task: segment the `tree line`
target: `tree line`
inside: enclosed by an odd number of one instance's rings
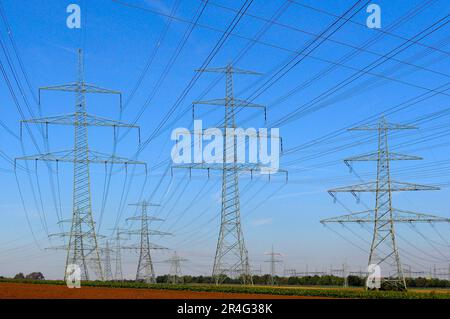
[[[330,275],[323,275],[321,276],[315,275],[313,276],[305,276],[299,277],[295,276],[289,277],[274,276],[274,281],[276,285],[293,285],[300,286],[304,285],[319,286],[344,286],[344,278]],[[424,288],[450,288],[450,280],[446,280],[433,278],[416,277],[418,278],[406,278],[407,287]],[[187,275],[176,278],[177,283],[194,284],[209,284],[215,282],[213,277],[209,276],[194,276]],[[366,279],[359,276],[349,275],[347,279],[348,286],[357,287],[364,287]],[[254,285],[270,285],[272,280],[270,275],[254,275],[252,277]],[[173,282],[174,276],[166,275],[156,277],[157,283],[166,283]],[[240,284],[241,282],[240,278],[234,279],[226,277],[223,282],[225,284]]]

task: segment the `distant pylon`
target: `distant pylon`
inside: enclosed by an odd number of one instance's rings
[[[382,273],[381,280],[384,289],[407,290],[406,283],[397,245],[394,224],[400,222],[406,222],[410,223],[419,222],[449,222],[450,219],[395,209],[392,205],[392,192],[401,191],[438,190],[438,187],[392,181],[390,170],[390,162],[396,160],[420,160],[420,157],[406,155],[390,152],[388,144],[388,132],[394,130],[404,130],[417,129],[412,126],[388,123],[383,116],[379,123],[374,125],[366,125],[350,129],[361,131],[375,131],[378,135],[378,151],[350,158],[343,161],[352,169],[349,163],[356,161],[377,161],[377,181],[329,190],[334,199],[337,192],[350,192],[358,198],[360,192],[376,192],[376,198],[375,209],[322,220],[321,223],[373,223],[373,237],[369,257],[369,265],[373,264],[379,266]],[[383,277],[383,274],[392,274]]]
[[[276,268],[276,263],[280,263],[283,261],[281,260],[276,259],[277,256],[282,256],[282,254],[280,253],[274,252],[274,248],[272,244],[272,248],[270,252],[264,254],[270,256],[270,259],[265,261],[270,263],[270,284],[273,285],[275,284]]]
[[[124,279],[122,267],[121,248],[122,250],[121,243],[122,238],[121,235],[128,230],[117,228],[114,229],[115,235],[115,267],[114,280],[119,281],[123,281]]]
[[[297,270],[294,268],[284,268],[283,275],[286,277],[293,277],[297,276]]]
[[[225,67],[196,70],[199,72],[223,73],[226,75],[225,98],[193,102],[193,111],[196,105],[204,105],[221,106],[225,108],[223,124],[224,135],[223,142],[223,152],[222,163],[212,164],[205,163],[180,165],[173,166],[179,168],[210,170],[222,170],[222,188],[221,221],[212,274],[216,284],[222,283],[228,277],[239,277],[243,284],[252,284],[252,277],[247,248],[245,244],[241,221],[239,182],[239,173],[243,171],[253,173],[262,169],[260,165],[237,163],[237,141],[233,131],[237,128],[235,119],[236,108],[262,108],[266,114],[265,107],[248,101],[238,99],[234,97],[233,74],[260,75],[255,72],[238,69],[229,64]],[[194,134],[203,136],[204,132],[194,132]]]
[[[339,277],[339,274],[342,274],[343,282],[343,286],[344,288],[348,287],[348,276],[350,272],[349,273],[348,267],[346,262],[344,262],[341,269],[333,269],[333,268],[331,265],[330,272],[330,276],[334,276],[336,272],[337,273]]]
[[[450,264],[448,265],[447,280],[449,280],[450,282]]]
[[[343,270],[343,276],[344,280],[343,285],[346,289],[348,286],[348,277],[349,273],[347,264],[345,261],[342,266]]]
[[[337,272],[342,274],[343,282],[343,286],[344,288],[348,287],[348,277],[349,273],[347,264],[345,261],[342,265],[342,269],[336,269]],[[333,271],[332,269],[331,275],[333,276]]]
[[[181,269],[181,262],[187,261],[187,259],[182,258],[178,255],[176,251],[175,251],[173,255],[170,259],[163,261],[170,264],[169,281],[169,282],[173,284],[182,283],[184,282]]]
[[[140,229],[123,232],[132,235],[140,235],[140,246],[135,246],[121,247],[125,249],[131,249],[139,251],[139,257],[136,275],[136,281],[143,281],[147,283],[156,283],[156,278],[151,254],[151,250],[160,249],[167,249],[167,248],[150,243],[150,236],[158,235],[159,236],[172,234],[149,229],[149,222],[154,221],[164,221],[161,219],[154,217],[148,215],[148,207],[155,206],[160,206],[149,203],[146,201],[141,201],[143,202],[129,205],[141,207],[141,215],[139,216],[128,218],[127,221],[141,221]]]
[[[64,237],[69,237],[69,243],[67,247],[67,257],[64,277],[66,277],[67,266],[71,264],[78,265],[81,269],[81,280],[90,280],[88,268],[92,269],[99,279],[103,280],[103,274],[96,233],[92,212],[92,206],[90,176],[90,163],[113,164],[144,164],[146,163],[118,157],[114,155],[107,155],[90,150],[88,144],[88,126],[94,126],[111,127],[115,128],[119,127],[140,128],[137,126],[98,117],[87,113],[86,106],[86,93],[101,94],[115,94],[121,96],[120,92],[102,88],[86,83],[84,79],[84,63],[82,50],[78,49],[78,82],[62,85],[43,87],[39,89],[39,104],[42,90],[53,91],[74,92],[76,97],[75,106],[75,113],[68,115],[56,116],[26,120],[20,123],[44,124],[47,128],[49,124],[74,126],[74,146],[72,150],[21,157],[17,160],[50,161],[58,163],[65,162],[73,163],[74,167],[73,194],[73,205],[70,232],[55,234]]]
[[[262,270],[261,263],[257,269],[256,267],[252,268],[251,273],[252,271],[252,275],[258,274],[261,275],[262,271]]]
[[[114,279],[113,278],[111,266],[111,259],[110,255],[111,251],[109,244],[109,240],[106,240],[105,247],[103,251],[104,257],[104,278],[106,281],[110,281]]]

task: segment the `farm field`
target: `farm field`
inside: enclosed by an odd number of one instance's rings
[[[301,298],[316,299],[323,299],[327,297],[301,296],[274,295],[264,294],[230,293],[219,292],[210,292],[171,290],[165,289],[149,289],[127,288],[86,287],[78,289],[70,289],[63,285],[41,284],[13,283],[0,283],[0,299],[297,299]]]
[[[184,285],[178,285],[156,284],[150,285],[142,283],[126,282],[85,282],[80,289],[68,289],[63,281],[20,281],[2,280],[0,284],[0,299],[90,299],[316,299],[347,298],[380,299],[384,298],[403,299],[427,299],[431,298],[450,299],[450,289],[411,289],[407,292],[380,291],[368,292],[361,288],[323,287],[313,286],[243,286],[223,285],[219,286],[202,284]]]

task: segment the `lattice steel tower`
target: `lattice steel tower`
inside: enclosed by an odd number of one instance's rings
[[[109,240],[106,240],[104,248],[100,248],[100,250],[102,253],[104,257],[104,262],[103,260],[104,268],[104,278],[106,281],[110,281],[113,280],[112,270],[111,265],[111,254],[112,250],[109,245]]]
[[[114,279],[118,281],[123,281],[124,279],[122,267],[121,248],[122,250],[121,244],[121,240],[125,238],[121,237],[121,235],[128,231],[128,230],[118,228],[116,228],[112,230],[116,233],[114,238],[115,242],[115,268]]]
[[[96,274],[99,279],[103,280],[103,274],[92,210],[90,175],[90,163],[113,164],[140,164],[145,165],[145,163],[115,156],[104,154],[90,150],[88,144],[88,126],[94,126],[111,127],[116,128],[120,127],[135,128],[140,129],[137,126],[103,118],[88,114],[86,108],[86,94],[112,94],[119,95],[122,101],[121,92],[106,89],[84,82],[84,63],[82,50],[78,49],[78,65],[77,82],[68,84],[43,87],[39,89],[39,103],[41,90],[71,92],[75,93],[75,113],[68,115],[57,116],[33,119],[22,121],[29,123],[49,125],[69,125],[74,126],[74,148],[70,150],[22,157],[17,160],[49,161],[58,162],[69,162],[74,164],[73,179],[73,206],[70,232],[57,235],[70,237],[67,249],[66,269],[69,264],[77,264],[81,269],[81,280],[89,280],[89,267]]]
[[[156,283],[156,278],[150,250],[163,249],[167,249],[167,248],[150,243],[150,236],[155,236],[172,235],[169,233],[149,229],[149,223],[153,221],[164,221],[161,219],[148,215],[148,208],[154,206],[160,206],[146,202],[148,201],[143,201],[135,204],[129,204],[132,206],[137,206],[141,208],[141,214],[142,215],[128,218],[127,221],[141,221],[140,229],[132,230],[124,233],[128,234],[140,236],[140,246],[126,246],[121,248],[139,251],[139,257],[136,275],[136,281],[143,281],[147,283]]]
[[[247,250],[245,244],[241,223],[240,208],[239,181],[239,173],[244,171],[252,173],[262,169],[260,165],[254,164],[238,163],[237,156],[237,140],[233,133],[236,128],[236,108],[262,108],[266,114],[264,106],[252,103],[248,101],[238,99],[234,97],[233,74],[254,75],[260,75],[256,72],[238,69],[230,64],[222,68],[201,69],[196,72],[203,72],[224,73],[226,76],[225,98],[202,101],[193,101],[193,109],[197,105],[203,105],[224,106],[225,110],[223,124],[223,156],[222,163],[214,164],[206,163],[173,165],[177,168],[200,169],[209,171],[212,170],[222,170],[222,189],[221,222],[220,229],[214,261],[212,275],[215,279],[216,284],[222,283],[226,276],[233,277],[240,277],[244,284],[252,283],[252,279]],[[204,132],[194,132],[195,135],[203,135]]]
[[[274,249],[273,244],[270,252],[265,253],[266,256],[267,254],[270,258],[271,259],[264,261],[270,263],[270,284],[273,285],[275,284],[276,268],[276,264],[282,262],[282,260],[276,258],[282,256],[282,254],[280,253],[275,252]]]
[[[183,279],[181,269],[181,262],[184,262],[188,260],[179,256],[178,255],[175,251],[173,255],[170,259],[163,261],[170,264],[169,278],[169,282],[173,284],[182,283]]]
[[[368,264],[374,264],[380,266],[382,273],[382,286],[387,289],[406,290],[406,283],[397,245],[395,231],[395,223],[404,222],[410,223],[419,222],[449,222],[450,219],[424,214],[401,210],[394,208],[392,204],[392,192],[405,191],[438,190],[438,187],[399,182],[391,180],[390,162],[400,160],[422,160],[419,157],[390,152],[388,142],[388,132],[396,130],[404,130],[417,129],[413,126],[388,123],[383,116],[379,123],[374,125],[366,125],[350,129],[354,131],[375,131],[378,136],[378,151],[349,158],[343,161],[351,168],[350,162],[361,161],[377,161],[377,181],[329,190],[329,192],[335,199],[335,194],[339,192],[349,192],[358,197],[361,192],[374,192],[376,196],[375,209],[322,220],[321,223],[373,223],[373,235]]]

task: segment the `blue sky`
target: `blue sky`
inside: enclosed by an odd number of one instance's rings
[[[449,217],[448,209],[450,161],[448,125],[448,90],[391,113],[390,109],[449,83],[448,26],[444,26],[332,95],[316,104],[314,110],[286,122],[279,119],[299,108],[303,109],[323,93],[447,15],[449,7],[445,0],[377,1],[382,11],[382,30],[373,30],[364,26],[368,15],[363,9],[319,47],[254,101],[268,106],[268,123],[264,123],[261,114],[252,110],[239,112],[238,124],[259,128],[279,124],[286,153],[280,165],[289,171],[289,184],[283,178],[241,177],[242,214],[244,234],[253,266],[268,272],[264,254],[272,245],[283,254],[283,267],[321,271],[346,262],[355,270],[365,266],[370,232],[359,226],[348,225],[354,232],[340,226],[332,226],[345,240],[319,223],[321,219],[373,207],[373,196],[366,194],[359,205],[348,193],[338,196],[342,206],[327,194],[328,189],[357,183],[375,178],[375,163],[354,165],[356,175],[350,172],[341,159],[376,149],[376,136],[361,132],[345,132],[344,128],[384,112],[392,122],[413,123],[419,119],[420,130],[393,134],[390,145],[400,152],[422,156],[424,161],[393,163],[392,174],[398,180],[442,186],[442,191],[394,194],[395,207]],[[2,4],[33,93],[41,86],[73,82],[76,78],[76,49],[82,47],[85,53],[85,76],[87,82],[122,91],[127,104],[120,115],[117,97],[99,96],[87,98],[88,112],[132,123],[143,108],[139,121],[143,141],[149,137],[175,102],[210,52],[243,2],[216,0],[209,3],[169,72],[149,103],[145,103],[178,46],[202,1],[181,1],[153,60],[135,94],[130,96],[169,19],[158,13],[170,14],[177,1],[124,0],[122,4],[112,1],[38,0],[22,1],[2,0]],[[139,153],[139,159],[148,162],[148,180],[141,169],[114,169],[103,210],[105,167],[91,166],[94,216],[102,234],[109,236],[115,224],[128,227],[124,220],[136,212],[126,205],[144,198],[162,204],[153,213],[167,220],[153,227],[173,232],[174,236],[154,239],[155,243],[169,247],[189,260],[183,267],[184,273],[210,274],[219,227],[220,177],[198,172],[189,180],[183,170],[165,174],[172,144],[169,133],[177,127],[191,127],[192,121],[190,106],[218,77],[213,74],[203,74],[193,86],[162,131]],[[45,164],[28,163],[30,174],[17,167],[18,186],[10,159],[38,152],[27,130],[20,141],[20,114],[3,79],[0,85],[1,140],[0,149],[5,157],[0,160],[1,175],[0,274],[11,276],[18,272],[42,271],[49,278],[61,278],[65,253],[44,248],[63,244],[55,239],[48,240],[47,233],[59,232],[58,215],[69,219],[71,212],[72,170],[71,165],[59,165],[60,192],[55,188],[57,175],[50,175]],[[235,66],[263,73],[261,77],[242,76],[235,79],[235,93],[241,98],[246,99],[284,63],[335,20],[352,5],[354,1],[300,0],[287,6],[284,1],[255,1],[209,65],[222,66],[235,59],[282,6],[284,11],[239,60]],[[406,225],[398,225],[399,242],[404,263],[416,270],[425,271],[435,264],[442,269],[450,262],[448,225],[429,226],[419,224],[420,233]],[[74,108],[74,96],[66,93],[43,93],[40,112],[45,116],[71,113]],[[50,127],[49,132],[49,149],[54,151],[73,148],[73,133],[71,127]],[[90,148],[107,153],[113,150],[113,131],[107,128],[94,128],[89,131]],[[39,109],[28,89],[8,36],[5,24],[1,22],[0,34],[13,60],[32,112],[37,116]],[[132,158],[138,149],[137,134],[121,132],[116,154]],[[81,5],[82,30],[66,28],[66,8],[71,2]],[[200,110],[195,116],[211,126],[221,120],[222,109],[212,111]],[[135,269],[136,256],[124,252],[124,271],[131,278]],[[220,81],[203,98],[215,98],[224,96],[224,82]],[[14,82],[14,89],[25,118],[32,117]],[[32,133],[41,149],[45,149],[41,131],[35,126]],[[170,252],[156,252],[154,259],[159,262],[170,256]],[[350,58],[343,58],[368,41],[373,41]],[[160,275],[168,270],[168,265],[157,263],[156,270]],[[0,58],[13,82],[13,75],[6,65],[6,56],[1,51]],[[330,72],[319,80],[311,80],[331,66]],[[340,134],[332,138],[321,138],[338,130]],[[294,88],[300,88],[281,100]],[[430,115],[441,110],[441,116]],[[22,206],[20,191],[25,199]]]

